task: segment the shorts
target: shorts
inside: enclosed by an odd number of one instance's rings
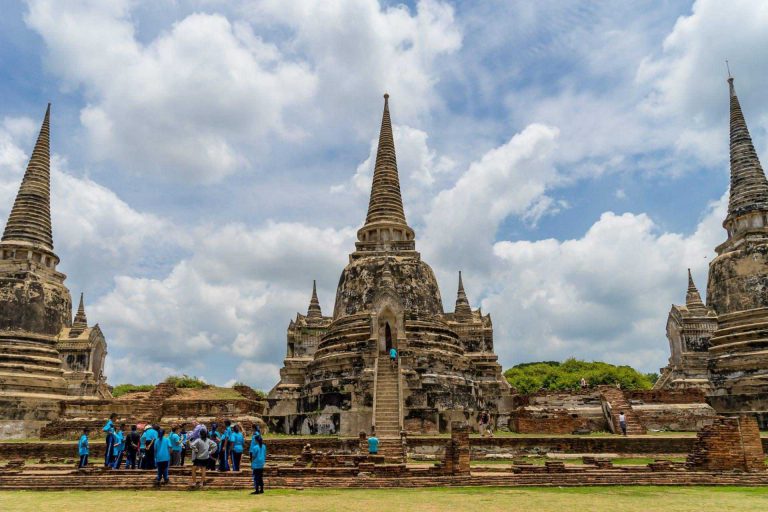
[[[209,463],[209,459],[195,459],[192,461],[193,465],[193,466],[200,467],[207,467]]]

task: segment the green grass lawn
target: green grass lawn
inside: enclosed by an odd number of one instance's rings
[[[698,512],[705,510],[764,511],[768,504],[768,488],[703,487],[683,488],[651,487],[626,487],[604,488],[587,487],[583,488],[451,488],[379,490],[310,490],[300,491],[284,490],[268,491],[265,495],[251,496],[245,491],[197,491],[193,492],[157,491],[74,491],[66,492],[14,491],[0,492],[0,510],[37,512],[44,510],[87,512],[102,512],[106,510],[175,511],[203,510],[209,512],[259,511],[354,512],[365,510],[380,512],[411,511],[481,511],[486,512],[524,510],[543,512],[571,510],[597,512],[605,511],[640,512]]]

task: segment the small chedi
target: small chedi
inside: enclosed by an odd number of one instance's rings
[[[729,77],[730,111],[730,194],[727,215],[723,223],[728,239],[715,249],[717,256],[710,262],[707,291],[707,304],[703,304],[690,280],[686,306],[672,306],[667,329],[672,355],[657,384],[658,389],[697,387],[707,390],[709,403],[720,413],[732,414],[745,413],[754,414],[763,428],[768,424],[768,287],[768,182],[756,153],[734,86],[734,79]]]
[[[64,283],[66,276],[56,269],[60,261],[54,251],[50,207],[50,104],[0,242],[0,429],[3,436],[18,433],[35,433],[42,425],[59,416],[61,402],[71,397],[110,398],[103,370],[107,344],[98,326],[88,327],[82,297],[76,320],[72,323],[72,303],[70,293]]]
[[[368,211],[364,225],[357,233],[356,247],[340,277],[332,317],[322,316],[315,288],[306,317],[300,314],[289,324],[287,354],[279,383],[269,392],[267,422],[273,430],[289,433],[336,433],[353,436],[374,426],[379,437],[395,437],[402,431],[428,433],[448,431],[453,420],[473,423],[479,410],[487,409],[496,414],[506,410],[511,394],[494,351],[491,317],[470,308],[460,275],[455,312],[444,313],[440,291],[432,269],[422,260],[415,246],[415,232],[407,223],[402,201],[388,101],[386,94]],[[390,365],[388,353],[393,346],[398,352],[397,365]]]

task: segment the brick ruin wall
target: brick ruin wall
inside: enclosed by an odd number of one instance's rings
[[[742,415],[738,417],[718,417],[714,423],[706,427],[699,432],[692,451],[688,457],[687,465],[690,469],[712,471],[731,471],[764,472],[766,468],[764,461],[764,448],[761,439],[757,421],[754,417]]]

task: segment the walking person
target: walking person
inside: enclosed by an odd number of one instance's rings
[[[89,430],[87,427],[83,429],[83,432],[78,442],[78,452],[80,460],[79,459],[78,469],[83,469],[87,466],[88,462],[89,450],[89,441],[88,436]]]
[[[627,430],[626,419],[624,414],[622,410],[619,413],[619,423],[621,431],[623,436],[627,436]]]
[[[211,450],[215,446],[215,442],[209,439],[207,430],[201,428],[197,438],[190,442],[191,457],[192,463],[192,469],[193,487],[198,488],[204,488],[206,472],[209,462]],[[198,485],[197,479],[198,469],[201,474],[201,480]]]
[[[239,425],[235,425],[233,428],[233,432],[231,437],[232,441],[232,471],[239,472],[240,470],[240,464],[244,448],[244,435]]]
[[[174,426],[171,430],[171,435],[170,433],[169,438],[171,445],[171,466],[180,466],[180,464],[182,449],[181,438],[177,432],[178,428]]]
[[[136,425],[132,425],[130,431],[127,436],[125,441],[126,445],[125,446],[126,462],[125,469],[136,469],[137,457],[138,451],[139,453],[140,437]]]
[[[393,347],[391,347],[389,351],[390,363],[392,368],[396,367],[397,363],[397,350]]]
[[[102,429],[102,431],[106,433],[106,444],[104,466],[107,467],[111,466],[114,440],[114,422],[117,418],[117,413],[111,413],[108,420]]]
[[[264,489],[263,472],[265,464],[267,452],[267,448],[260,434],[255,433],[252,440],[249,452],[251,459],[251,465],[253,477],[254,491],[250,494],[264,494]]]
[[[157,475],[155,483],[156,486],[160,486],[162,483],[167,484],[169,483],[169,468],[171,457],[171,440],[166,436],[164,431],[161,428],[158,432],[158,437],[154,441],[154,458],[157,470]]]
[[[112,459],[111,469],[120,469],[122,462],[123,455],[125,447],[125,440],[126,436],[125,427],[124,423],[115,431],[114,435],[114,439]]]

